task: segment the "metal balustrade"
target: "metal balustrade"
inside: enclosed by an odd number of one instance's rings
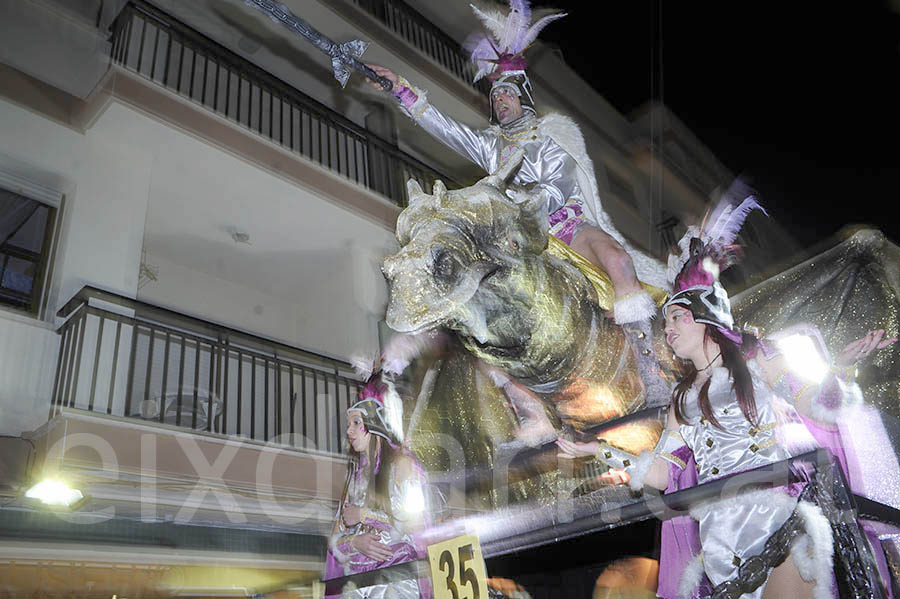
[[[344,413],[356,396],[360,383],[354,379],[350,365],[344,362],[88,286],[83,288],[57,315],[68,318],[59,330],[61,336],[52,400],[51,417],[63,408],[74,408],[156,423],[303,448],[342,453]]]
[[[490,92],[490,83],[485,79],[472,83],[476,69],[459,43],[442,31],[403,0],[351,0],[353,4],[373,16],[400,37],[429,57],[454,76],[485,95]]]
[[[385,196],[402,208],[407,205],[406,185],[407,179],[414,179],[430,194],[434,179],[439,178],[450,186],[459,186],[454,180],[400,150],[395,146],[157,9],[143,2],[135,1],[125,7],[114,23],[112,37],[112,61],[198,103],[253,132],[307,159],[318,163],[365,187]]]

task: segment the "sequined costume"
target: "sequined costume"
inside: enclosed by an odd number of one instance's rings
[[[873,410],[862,404],[858,386],[854,384],[847,384],[830,375],[823,382],[811,410],[816,419],[800,414],[800,420],[818,446],[829,450],[841,467],[852,492],[866,496],[865,476],[856,458],[856,452],[884,432],[884,428],[867,421]],[[686,515],[665,521],[662,526],[658,596],[667,599],[676,599],[682,574],[692,559],[700,555],[700,542],[698,524]],[[668,483],[666,493],[673,493],[698,484],[698,469],[693,455],[687,445],[683,445],[669,454]],[[883,581],[890,581],[890,571],[879,538],[880,526],[876,523],[860,519],[859,524],[870,543],[880,576]],[[776,393],[786,397],[796,397],[809,387],[809,381],[791,371],[782,374],[776,385]],[[782,354],[776,345],[760,341],[759,346],[765,360]],[[808,325],[791,328],[790,332],[819,337],[818,331]],[[710,592],[708,581],[703,580],[699,596],[704,596]],[[861,429],[852,434],[848,426],[865,422]],[[888,598],[893,597],[892,590],[886,586],[883,590]]]
[[[667,317],[667,330],[679,337],[677,320],[668,321],[670,308],[689,311],[691,323],[703,324],[704,339],[714,331],[720,354],[724,366],[713,367],[704,386],[679,384],[673,405],[680,426],[666,431],[653,452],[645,452],[632,459],[615,455],[615,450],[602,442],[598,458],[613,459],[631,468],[629,486],[640,488],[652,465],[660,458],[668,462],[668,492],[696,483],[704,483],[778,462],[814,448],[815,443],[794,407],[782,398],[791,393],[770,388],[762,369],[774,354],[735,326],[728,296],[717,279],[720,272],[736,262],[740,254],[734,242],[748,213],[762,207],[737,184],[722,199],[709,218],[710,227],[690,230],[679,243],[682,252],[669,257],[673,295],[662,308]],[[701,596],[761,598],[773,569],[790,555],[802,578],[815,583],[814,598],[823,599],[833,596],[832,543],[830,524],[820,508],[802,497],[805,481],[771,489],[726,489],[718,498],[691,506],[690,516],[699,523],[697,538],[689,522],[683,521],[666,526],[660,577],[660,596],[686,598]],[[724,364],[745,361],[754,418],[748,415],[739,400],[740,387]],[[693,460],[697,479],[684,471]],[[683,557],[699,549],[701,554],[686,563]],[[687,374],[687,381],[696,382],[697,368]],[[703,387],[708,404],[701,410]],[[672,589],[676,572],[679,578],[676,589]],[[711,585],[700,595],[703,583]]]
[[[424,525],[427,512],[425,494],[427,481],[424,471],[415,457],[400,444],[404,438],[402,426],[402,405],[390,380],[383,378],[380,371],[366,373],[367,382],[359,391],[358,401],[348,408],[347,415],[358,414],[364,431],[369,437],[364,451],[354,445],[348,429],[348,436],[354,449],[348,464],[347,480],[337,513],[326,559],[325,581],[412,561],[422,556],[423,550],[418,546],[415,532]],[[419,583],[406,572],[388,570],[379,573],[378,584],[359,588],[350,581],[339,591],[342,597],[356,599],[413,598],[430,597],[430,586],[420,592]],[[392,556],[387,560],[379,561],[356,550],[352,544],[353,538],[365,534],[376,534],[381,544],[389,546]],[[346,504],[360,507],[360,521],[350,526],[346,526],[343,511]],[[333,596],[337,589],[331,589],[329,596]],[[376,492],[381,496],[380,501],[374,496]]]
[[[366,462],[367,454],[360,454],[359,463],[351,462],[346,494],[337,515],[335,529],[329,541],[329,550],[334,559],[330,572],[326,572],[326,579],[338,576],[356,574],[417,559],[420,555],[414,535],[415,516],[407,514],[406,498],[413,497],[424,501],[423,487],[424,479],[418,471],[414,476],[405,478],[398,475],[398,464],[385,465],[391,469],[389,486],[391,514],[373,507],[367,496],[369,485],[369,476]],[[380,599],[385,598],[418,598],[420,594],[418,583],[400,572],[397,580],[360,589],[347,586],[343,590],[343,597]],[[390,547],[394,555],[388,560],[380,562],[354,550],[350,543],[354,537],[366,533],[376,533],[382,542]],[[361,522],[349,527],[344,525],[341,511],[345,502],[362,508]],[[376,456],[375,474],[381,465]],[[402,459],[413,459],[403,455]]]
[[[395,94],[400,101],[401,109],[428,133],[461,155],[470,159],[488,173],[494,173],[519,147],[526,151],[521,166],[511,181],[518,185],[537,185],[547,196],[550,233],[568,245],[584,226],[596,226],[612,237],[631,255],[639,280],[659,287],[665,286],[664,273],[658,261],[633,248],[616,228],[608,214],[602,209],[592,163],[586,152],[582,135],[576,124],[570,118],[554,113],[540,118],[527,111],[514,123],[504,126],[496,124],[484,129],[472,128],[446,115],[427,101],[425,93],[402,79]]]
[[[793,454],[779,438],[786,432],[782,429],[798,419],[789,406],[779,405],[780,401],[764,381],[758,366],[751,360],[748,364],[752,377],[758,418],[757,426],[751,425],[739,407],[728,371],[724,368],[713,369],[708,393],[711,407],[722,428],[714,426],[700,415],[695,387],[688,391],[685,404],[687,424],[681,425],[680,435],[696,461],[699,484],[789,458]],[[736,577],[739,565],[749,558],[761,553],[765,543],[798,508],[798,484],[783,488],[751,492],[697,506],[691,509],[691,516],[699,522],[703,570],[713,586]],[[818,585],[830,586],[831,548],[829,543],[827,547],[814,547],[813,554],[817,575],[824,571],[830,575]],[[746,597],[761,597],[765,587],[765,582],[754,592]],[[817,597],[830,597],[830,588],[825,595],[817,593]],[[809,437],[807,448],[813,443]],[[810,505],[810,511],[818,510]]]

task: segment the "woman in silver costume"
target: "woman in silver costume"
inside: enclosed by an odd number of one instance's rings
[[[330,539],[326,568],[326,580],[347,575],[357,574],[417,559],[422,553],[415,534],[423,527],[425,513],[425,474],[414,457],[397,443],[397,436],[390,425],[389,409],[384,404],[386,395],[393,392],[377,377],[373,377],[360,393],[360,400],[348,409],[346,434],[350,447],[348,478]],[[380,599],[385,598],[419,598],[419,583],[403,571],[393,574],[383,574],[377,585],[360,588],[350,582],[340,591],[343,597]]]
[[[636,490],[648,485],[663,490],[670,484],[670,464],[684,465],[693,457],[699,484],[783,460],[816,447],[797,412],[811,418],[835,399],[832,386],[851,383],[849,372],[857,361],[897,340],[885,338],[885,331],[873,331],[845,348],[836,361],[827,383],[798,390],[789,385],[784,357],[733,326],[728,296],[717,280],[718,273],[735,261],[733,241],[747,211],[758,206],[750,199],[725,214],[729,232],[714,228],[694,238],[685,252],[684,265],[674,280],[674,294],[664,306],[666,342],[682,362],[685,371],[675,387],[666,429],[655,449],[633,457],[601,441],[581,444],[559,439],[561,457],[593,456],[627,473],[628,484]],[[690,515],[699,522],[700,556],[679,574],[677,597],[696,597],[704,574],[710,587],[703,590],[727,597],[755,598],[810,597],[821,599],[834,596],[832,566],[831,526],[818,507],[801,496],[806,483],[797,483],[773,489],[753,490],[691,507]],[[766,541],[793,526],[801,533],[783,536],[787,546],[774,546]],[[766,574],[751,581],[750,570]],[[779,564],[778,553],[791,555]]]

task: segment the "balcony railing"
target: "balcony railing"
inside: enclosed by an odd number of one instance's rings
[[[143,421],[281,444],[293,447],[342,453],[344,413],[360,387],[348,363],[95,288],[85,287],[59,311],[58,316],[68,318],[58,331],[61,336],[52,400],[51,417],[62,408],[75,408]]]
[[[412,177],[429,193],[434,179],[439,178],[449,185],[456,185],[452,178],[438,172],[369,131],[155,8],[137,0],[125,7],[114,24],[112,38],[112,58],[114,62],[198,103],[255,133],[295,153],[337,172],[358,184],[385,196],[402,208],[407,204],[406,181]]]
[[[476,83],[472,82],[476,71],[474,65],[468,58],[466,53],[458,43],[402,0],[350,0],[357,6],[377,19],[399,36],[436,62],[453,75],[468,85],[487,95],[490,89],[489,81],[482,79]]]

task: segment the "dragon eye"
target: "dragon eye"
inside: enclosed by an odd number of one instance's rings
[[[433,262],[432,267],[433,276],[440,282],[448,282],[452,280],[455,274],[457,267],[457,262],[449,251],[441,249],[433,250],[432,258]]]

